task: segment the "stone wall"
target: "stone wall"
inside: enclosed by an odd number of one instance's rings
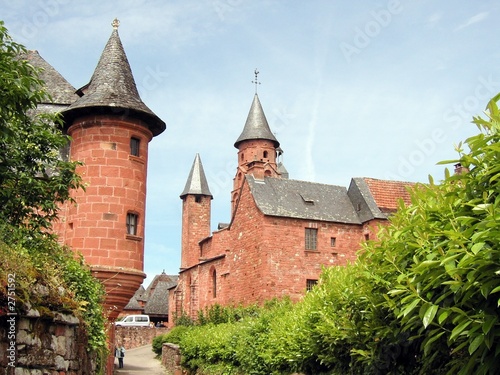
[[[54,318],[42,318],[37,310],[30,310],[26,316],[0,316],[0,350],[2,354],[0,358],[0,375],[74,375],[95,374],[95,355],[87,353],[87,341],[86,334],[80,325],[79,319],[72,315],[55,313]]]
[[[165,367],[168,375],[182,375],[188,372],[183,371],[181,367],[181,354],[178,345],[173,344],[169,343],[164,343],[162,347],[162,363]]]
[[[115,334],[115,341],[122,344],[126,350],[136,348],[142,346],[151,344],[154,338],[159,335],[168,332],[168,328],[161,328],[139,327],[125,327],[117,326]]]

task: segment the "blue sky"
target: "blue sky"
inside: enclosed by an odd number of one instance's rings
[[[212,203],[212,228],[229,220],[231,188],[236,166],[236,149],[232,146],[243,128],[254,93],[254,69],[259,69],[259,96],[269,123],[284,151],[283,160],[291,178],[347,186],[352,176],[426,182],[429,173],[437,180],[442,179],[444,167],[435,165],[438,161],[455,158],[454,145],[478,131],[470,122],[473,115],[481,114],[489,98],[500,91],[499,3],[495,1],[407,0],[360,1],[174,0],[111,1],[41,0],[0,1],[0,15],[14,39],[30,49],[35,49],[77,89],[88,82],[112,30],[111,23],[116,16],[121,22],[119,33],[133,71],[142,99],[167,125],[167,130],[150,143],[145,252],[146,287],[154,275],[163,271],[176,275],[180,266],[181,194],[196,153],[200,154],[214,199]]]

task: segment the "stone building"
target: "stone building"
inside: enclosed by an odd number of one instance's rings
[[[294,300],[300,299],[317,281],[323,267],[343,264],[355,260],[362,241],[375,237],[378,226],[387,222],[388,216],[397,209],[399,199],[409,203],[408,187],[411,183],[363,178],[353,178],[348,188],[344,187],[289,179],[287,170],[279,159],[282,152],[279,142],[270,130],[257,93],[255,95],[241,134],[235,142],[238,163],[231,195],[231,215],[229,224],[220,224],[217,231],[210,233],[212,196],[206,178],[200,156],[196,155],[184,189],[180,196],[182,200],[182,252],[178,285],[169,291],[170,317],[185,315],[195,319],[198,311],[216,303],[224,305],[261,303],[274,297],[289,296]]]

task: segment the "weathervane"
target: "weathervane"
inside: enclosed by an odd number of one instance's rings
[[[112,23],[112,27],[115,29],[119,29],[118,28],[120,24],[120,21],[116,18],[115,18]]]
[[[255,84],[255,92],[257,95],[257,85],[259,85],[262,83],[258,81],[258,76],[259,72],[256,68],[254,72],[255,76],[255,81],[253,81],[251,82]]]

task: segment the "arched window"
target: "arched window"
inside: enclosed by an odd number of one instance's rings
[[[264,158],[268,158],[268,151],[264,151],[263,154],[263,156]]]
[[[213,298],[216,298],[217,296],[217,286],[216,271],[217,270],[213,269],[212,274],[212,282],[213,294]]]

